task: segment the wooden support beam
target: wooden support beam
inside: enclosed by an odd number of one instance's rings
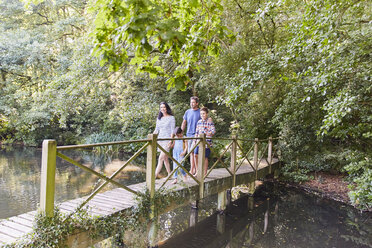
[[[150,144],[147,148],[146,174],[146,185],[148,190],[150,194],[150,198],[153,199],[155,194],[155,183],[156,177],[155,179],[156,160],[157,138],[157,134],[149,134],[147,139],[151,139]],[[155,216],[155,207],[153,204],[149,207],[151,208],[151,212],[149,216],[151,220],[148,226],[148,233],[147,238],[149,247],[156,247],[157,243],[157,239],[158,227],[157,223],[158,221],[158,216]]]
[[[254,232],[255,234],[254,229],[255,222],[254,220],[250,223],[248,231],[249,235],[249,237],[247,241],[247,242],[250,246],[254,238]]]
[[[268,228],[269,220],[270,203],[270,202],[269,198],[267,201],[267,208],[264,215],[264,224],[263,233],[266,233]]]
[[[250,182],[248,184],[249,190],[249,194],[252,195],[254,194],[255,190],[255,181]]]
[[[149,134],[147,139],[151,139],[150,144],[147,148],[147,152],[146,171],[146,181],[147,189],[148,189],[150,193],[150,197],[154,197],[155,191],[155,183],[156,177],[155,179],[156,159],[157,139],[157,134]]]
[[[255,169],[256,174],[256,178],[257,180],[258,166],[258,141],[259,143],[258,138],[255,138],[254,145],[254,157],[253,166]]]
[[[274,172],[274,177],[276,180],[279,176],[279,169],[275,169]]]
[[[153,218],[148,225],[148,247],[158,247],[158,236],[159,222],[159,218],[158,216],[154,218]]]
[[[197,178],[200,183],[199,186],[199,197],[200,199],[204,198],[204,177],[205,163],[205,159],[206,139],[206,134],[204,133],[202,134],[200,134],[201,142],[200,140],[199,146],[197,166]]]
[[[198,224],[198,209],[196,208],[191,208],[190,215],[189,227],[192,227],[196,225],[197,222]]]
[[[232,138],[233,139],[231,147],[231,164],[230,168],[233,174],[233,180],[232,187],[235,187],[236,185],[236,166],[237,148],[237,136],[235,135],[233,135]]]
[[[254,208],[254,200],[253,196],[248,196],[247,202],[247,206],[249,210],[253,210]]]
[[[217,211],[221,212],[225,211],[226,208],[227,192],[228,191],[224,190],[218,193],[217,207]]]
[[[268,158],[267,160],[269,164],[269,174],[273,173],[272,172],[271,163],[272,165],[272,154],[273,140],[271,136],[270,135],[268,142]]]
[[[217,219],[216,228],[219,233],[222,234],[225,232],[226,216],[225,214],[217,214]]]
[[[232,195],[231,194],[231,189],[228,189],[226,192],[226,205],[229,206],[231,202]]]
[[[41,178],[40,201],[40,208],[48,217],[52,217],[54,214],[54,205],[55,183],[56,157],[57,149],[56,151],[57,144],[55,140],[44,140],[42,146],[42,161]]]

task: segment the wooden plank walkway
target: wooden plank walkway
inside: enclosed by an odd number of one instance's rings
[[[136,203],[134,200],[134,194],[121,188],[118,188],[98,194],[85,206],[89,215],[103,217],[127,211],[134,207]],[[14,242],[21,239],[27,234],[32,232],[33,223],[35,219],[36,211],[33,211],[6,219],[0,220],[0,246]],[[204,181],[204,197],[210,196],[231,188],[233,185],[233,178],[225,168],[214,169]],[[178,192],[183,198],[185,203],[192,201],[199,200],[199,184],[189,177],[184,183],[172,184],[170,179],[164,186]],[[243,164],[236,173],[236,185],[247,184],[256,180],[256,172],[247,164]],[[62,212],[67,213],[71,213],[76,210],[80,203],[84,201],[87,197],[82,197],[64,202],[58,205]],[[262,178],[279,168],[279,161],[274,159],[270,169],[266,162],[262,161],[258,167],[257,178]],[[146,186],[146,182],[128,186],[135,191],[144,190]],[[164,178],[156,180],[155,186],[158,190],[165,180]],[[78,242],[79,237],[70,237],[67,244],[72,244]],[[172,208],[180,207],[180,203],[171,207],[163,211],[168,211]]]

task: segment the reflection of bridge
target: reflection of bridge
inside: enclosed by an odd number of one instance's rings
[[[241,247],[242,242],[247,242],[250,246],[253,241],[259,239],[268,231],[268,227],[273,225],[276,221],[278,214],[278,202],[271,199],[261,200],[255,201],[252,195],[238,199],[228,207],[228,214],[224,214],[216,213],[198,222],[197,220],[198,216],[196,209],[191,209],[189,228],[175,235],[167,240],[163,244],[158,247],[163,248],[168,248],[175,247],[179,248],[196,247],[210,248],[225,247],[236,248]],[[241,242],[236,242],[238,240]]]
[[[55,140],[44,140],[43,145],[41,189],[40,209],[48,216],[53,216],[54,210],[55,170],[57,156],[97,176],[105,181],[89,196],[60,203],[61,212],[72,213],[81,208],[86,208],[89,214],[104,218],[112,215],[129,213],[136,204],[133,200],[134,196],[139,194],[144,188],[148,189],[151,199],[157,190],[166,187],[176,191],[181,198],[183,202],[176,201],[166,209],[162,209],[159,214],[189,202],[197,203],[201,199],[211,195],[218,194],[218,210],[225,210],[228,199],[227,191],[233,187],[242,184],[248,184],[253,193],[255,185],[255,180],[277,171],[279,165],[273,139],[261,140],[250,140],[238,139],[235,135],[231,138],[213,138],[218,142],[225,142],[221,151],[209,146],[204,135],[197,138],[183,138],[187,139],[195,139],[199,149],[197,177],[188,174],[189,179],[183,184],[172,185],[169,181],[174,171],[166,178],[155,180],[156,154],[157,148],[168,154],[170,158],[178,164],[178,168],[182,168],[188,173],[183,164],[178,162],[157,143],[157,134],[150,134],[148,139],[85,145],[65,146],[57,147]],[[81,148],[91,148],[99,146],[126,145],[135,143],[144,145],[115,172],[109,178],[85,166],[62,154],[63,150]],[[16,241],[26,234],[32,232],[32,227],[36,212],[34,211],[4,220],[0,224],[0,244],[8,243]],[[113,179],[139,155],[147,149],[146,176],[146,182],[127,186],[118,183]],[[87,247],[99,241],[90,239],[86,232],[76,230],[74,235],[69,236],[66,243],[70,247]],[[149,229],[148,237],[150,246],[156,245],[156,218],[154,212],[149,215],[155,222]],[[206,146],[212,150],[213,162],[204,176],[204,156]],[[115,185],[117,189],[99,193],[108,183]],[[184,157],[185,161],[192,151]]]

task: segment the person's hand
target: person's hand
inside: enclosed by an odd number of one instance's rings
[[[167,146],[170,148],[174,147],[173,146],[173,142],[171,141],[169,141]]]
[[[185,151],[181,153],[180,156],[183,157],[185,156],[186,152]]]
[[[210,116],[207,120],[208,123],[212,123],[213,122],[211,117]]]

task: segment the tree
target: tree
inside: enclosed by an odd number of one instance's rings
[[[1,75],[0,82],[0,113],[7,118],[8,129],[17,131],[14,134],[16,139],[21,139],[33,145],[43,137],[47,137],[59,128],[59,121],[54,108],[45,99],[45,92],[49,85],[55,78],[65,74],[72,63],[69,59],[73,51],[73,42],[85,32],[84,27],[85,19],[80,15],[84,7],[83,1],[68,1],[44,2],[38,5],[33,5],[26,9],[22,2],[5,0],[0,3],[1,34],[0,39],[0,71]]]
[[[111,70],[117,70],[124,64],[128,63],[137,66],[137,72],[147,72],[152,77],[161,76],[167,78],[168,89],[172,87],[184,90],[188,84],[195,85],[190,79],[195,71],[203,68],[203,60],[208,56],[217,56],[224,41],[232,36],[228,29],[220,22],[223,9],[220,0],[193,1],[185,0],[164,1],[142,0],[115,1],[103,0],[92,1],[92,9],[97,12],[93,34],[95,42],[94,54],[100,57],[101,65],[108,64]]]

